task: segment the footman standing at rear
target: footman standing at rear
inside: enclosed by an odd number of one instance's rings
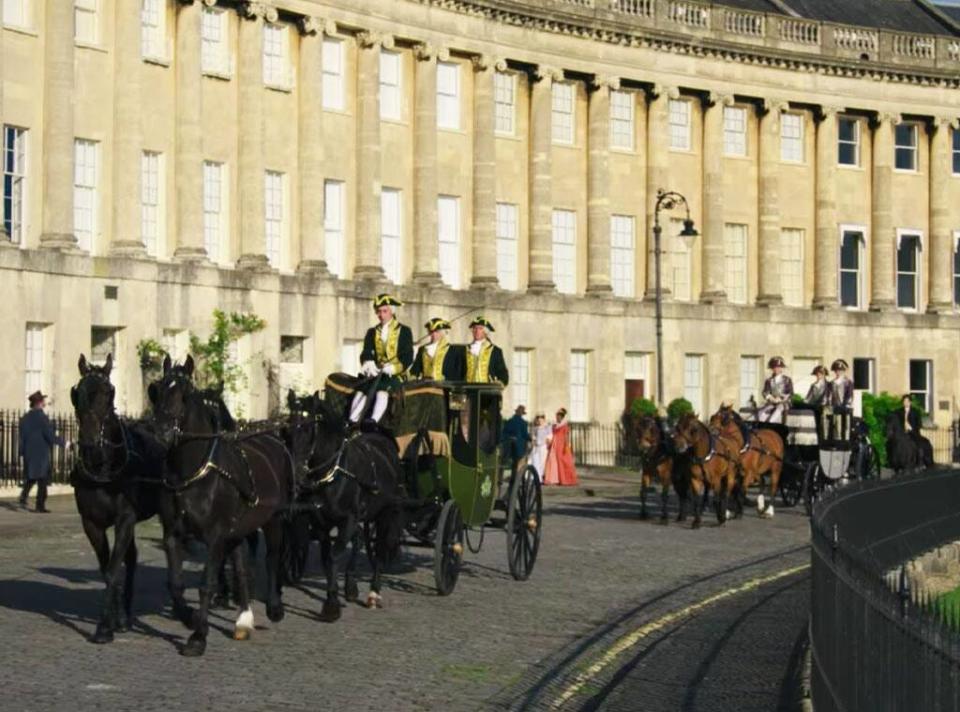
[[[488,334],[495,331],[491,322],[482,316],[477,316],[469,325],[474,341],[467,347],[466,361],[467,381],[474,383],[498,382],[506,386],[509,380],[509,376],[502,350],[488,339]]]

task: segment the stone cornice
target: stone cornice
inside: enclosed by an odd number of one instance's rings
[[[600,17],[583,17],[554,6],[546,9],[507,0],[407,0],[514,26],[623,46],[776,68],[823,75],[943,87],[960,88],[960,72],[940,68],[889,64],[868,64],[852,58],[809,55],[778,48],[743,44],[702,36],[676,34],[657,28],[638,27]],[[957,50],[960,57],[960,37]]]

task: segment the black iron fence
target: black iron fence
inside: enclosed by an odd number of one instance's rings
[[[24,413],[22,411],[0,410],[0,487],[21,484],[23,475],[23,461],[20,456],[19,443],[19,421]],[[58,483],[68,483],[69,473],[73,463],[74,451],[60,446],[53,446],[52,454],[53,482]],[[77,425],[74,415],[51,414],[50,418],[57,434],[71,441],[76,441]]]
[[[639,457],[634,444],[628,441],[621,425],[617,424],[583,423],[572,423],[570,427],[570,442],[576,466],[607,466],[628,467],[634,469],[639,468]]]
[[[813,704],[817,712],[840,710],[957,710],[960,698],[960,634],[954,621],[958,611],[944,611],[941,603],[911,589],[908,576],[901,576],[898,585],[890,585],[900,567],[922,554],[950,542],[960,540],[960,470],[943,470],[898,480],[862,482],[843,487],[818,504],[811,522],[812,563],[811,636]]]

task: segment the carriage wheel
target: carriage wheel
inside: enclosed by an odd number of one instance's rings
[[[298,516],[290,518],[285,518],[283,523],[280,556],[280,569],[283,585],[294,585],[301,581],[307,566],[310,547],[309,522],[305,517]]]
[[[858,449],[855,466],[854,476],[859,479],[879,479],[880,475],[879,458],[875,448],[871,443],[868,442],[861,445]]]
[[[532,466],[528,466],[514,477],[509,497],[507,523],[506,527],[509,569],[515,580],[527,580],[534,567],[539,549],[542,527],[542,495],[541,486],[536,471]]]
[[[452,499],[445,502],[439,517],[434,544],[434,567],[435,583],[439,594],[443,596],[449,595],[455,588],[458,578],[463,558],[464,544],[464,528],[462,516],[456,502]]]
[[[808,465],[804,474],[801,496],[808,516],[812,516],[814,505],[820,494],[821,468],[819,463],[812,463]]]

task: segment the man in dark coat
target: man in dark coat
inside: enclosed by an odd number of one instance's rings
[[[502,431],[502,441],[505,455],[509,460],[514,468],[519,461],[527,454],[531,440],[529,426],[524,417],[526,410],[524,405],[519,405],[516,409],[515,414],[505,422]]]
[[[469,326],[474,341],[466,348],[466,374],[468,382],[475,383],[499,382],[504,386],[508,385],[509,377],[502,350],[488,339],[488,334],[494,332],[494,328],[490,321],[482,316],[477,316]]]
[[[42,513],[50,512],[45,507],[48,484],[51,478],[51,449],[54,444],[64,447],[66,444],[63,438],[57,436],[52,425],[44,412],[46,396],[38,390],[29,396],[30,409],[19,421],[19,441],[20,453],[24,460],[25,481],[19,500],[21,506],[26,508],[29,493],[35,482],[38,488],[35,512]]]

